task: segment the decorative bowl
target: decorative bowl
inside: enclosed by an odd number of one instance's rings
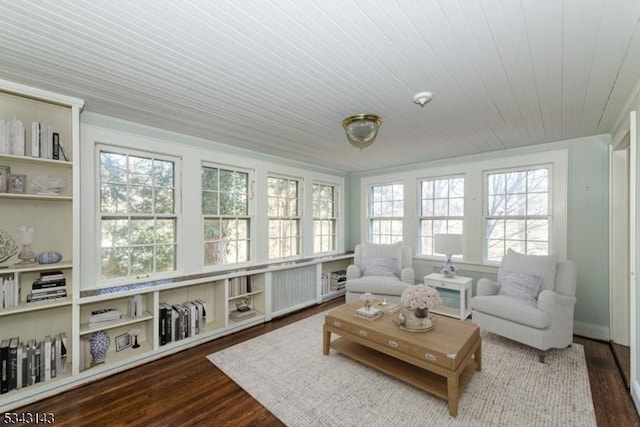
[[[55,251],[46,251],[39,253],[35,258],[36,262],[40,264],[53,264],[61,261],[62,257],[63,256],[59,253]]]

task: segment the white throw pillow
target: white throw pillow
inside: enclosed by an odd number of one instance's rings
[[[397,267],[397,260],[394,258],[381,258],[376,257],[372,258],[367,258],[365,261],[363,276],[379,276],[396,277],[396,275],[394,274]]]
[[[558,261],[558,254],[553,254],[544,256],[540,255],[523,255],[509,249],[507,255],[504,256],[501,263],[498,276],[498,282],[501,282],[506,274],[511,273],[522,273],[537,276],[542,279],[542,285],[541,290],[553,290],[555,281],[556,269]]]
[[[500,283],[499,294],[523,299],[531,302],[535,302],[540,292],[540,288],[542,283],[542,278],[535,275],[520,273],[509,273],[504,275]]]
[[[394,271],[395,275],[399,276],[402,268],[402,241],[394,244],[375,244],[364,242],[362,245],[362,256],[363,264],[366,264],[366,260],[369,258],[392,258],[396,260],[396,268]]]

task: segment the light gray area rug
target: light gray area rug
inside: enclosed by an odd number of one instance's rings
[[[545,364],[539,363],[535,350],[492,334],[483,335],[483,370],[476,373],[459,400],[457,419],[449,416],[447,402],[332,351],[328,357],[322,355],[322,327],[325,314],[318,314],[227,349],[211,354],[207,358],[288,426],[575,426],[596,426],[595,417],[583,347],[577,343],[566,349],[548,351]]]

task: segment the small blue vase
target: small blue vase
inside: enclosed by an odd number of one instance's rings
[[[98,331],[91,335],[90,342],[90,352],[92,356],[92,364],[105,363],[106,355],[110,345],[110,338],[108,334],[104,331]]]

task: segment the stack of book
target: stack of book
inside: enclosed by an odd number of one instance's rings
[[[344,289],[346,282],[346,270],[340,270],[338,271],[333,271],[330,275],[329,287],[331,291],[338,291]]]
[[[67,297],[66,284],[66,280],[62,271],[49,271],[40,273],[40,278],[36,280],[32,283],[32,291],[27,297],[27,303],[64,299]]]
[[[89,327],[92,328],[100,327],[111,322],[118,320],[122,318],[122,313],[118,309],[112,308],[101,309],[92,311],[89,317]]]
[[[354,314],[359,318],[371,321],[376,319],[382,317],[384,313],[382,309],[377,307],[372,306],[368,308],[363,307],[356,310]]]
[[[393,313],[399,310],[401,306],[399,304],[391,302],[384,300],[385,301],[378,302],[375,306],[381,309],[386,313]]]

